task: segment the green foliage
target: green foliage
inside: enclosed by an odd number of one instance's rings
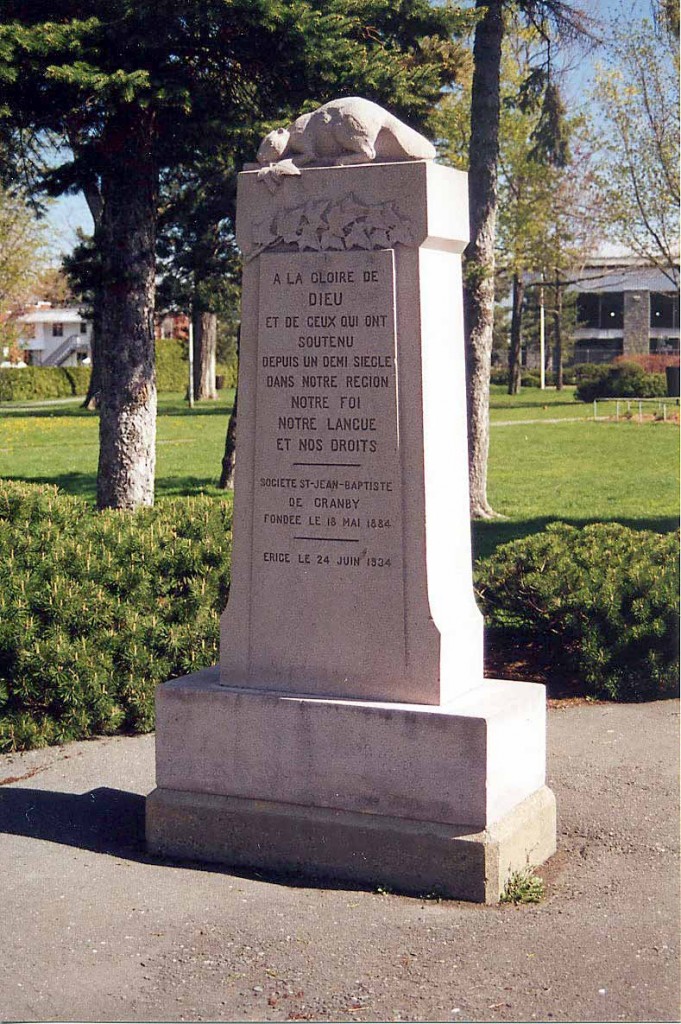
[[[524,904],[541,902],[545,896],[545,884],[541,878],[535,875],[531,867],[527,867],[521,870],[513,872],[509,878],[500,899],[500,903]]]
[[[0,369],[0,401],[20,401],[69,397],[86,394],[90,371],[88,367],[51,367],[30,366],[18,369],[4,368]]]
[[[232,508],[229,503],[204,498],[170,501],[132,515],[113,511],[96,514],[82,501],[60,494],[56,488],[0,482],[0,751],[8,751],[121,731],[147,732],[154,727],[154,687],[166,680],[214,663],[218,656],[219,615],[228,598]]]
[[[14,191],[7,191],[0,186],[0,322],[4,322],[14,305],[20,305],[28,299],[40,272],[44,269],[48,254],[46,230],[26,201]]]
[[[184,393],[188,385],[188,366],[187,343],[181,339],[163,339],[156,342],[156,354],[157,388],[160,393],[167,392]],[[225,388],[236,388],[237,368],[236,360],[226,364],[217,363],[216,368],[216,375],[222,375],[225,379]]]
[[[579,368],[576,398],[587,403],[602,398],[637,398],[664,397],[667,393],[666,378],[664,374],[656,373],[647,373],[637,363],[624,361],[616,364],[601,365],[587,364]]]
[[[156,340],[156,361],[157,387],[159,392],[184,392],[188,385],[188,366],[186,342],[175,338]]]
[[[521,387],[535,387],[539,388],[541,382],[539,370],[522,370],[521,383]],[[508,382],[508,366],[496,366],[492,368],[490,376],[490,383],[497,385],[506,385]]]
[[[89,367],[49,367],[31,366],[19,369],[0,368],[0,401],[20,401],[41,400],[86,395],[91,372]],[[188,365],[185,346],[179,339],[164,339],[156,342],[157,362],[157,384],[159,392],[182,392],[186,390],[188,379]],[[225,375],[225,387],[234,387],[236,383],[236,364],[217,366],[217,373]]]
[[[546,644],[556,661],[582,678],[587,693],[616,700],[656,699],[677,692],[679,668],[678,626],[679,610],[678,535],[634,531],[618,524],[597,523],[581,529],[556,522],[535,536],[500,546],[492,557],[477,564],[476,588],[488,626],[525,635]]]

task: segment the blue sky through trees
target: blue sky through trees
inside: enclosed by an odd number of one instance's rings
[[[56,254],[70,252],[76,241],[76,233],[79,228],[89,234],[92,230],[92,222],[87,205],[82,195],[65,196],[54,202],[48,214],[48,220]],[[652,8],[651,0],[578,0],[585,11],[603,21],[603,37],[607,41],[607,24],[615,20],[637,20],[651,16]],[[563,58],[567,71],[565,89],[567,103],[580,102],[592,76],[594,67],[599,58],[598,48],[587,55],[577,47],[564,54]]]

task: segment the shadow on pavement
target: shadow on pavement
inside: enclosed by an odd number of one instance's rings
[[[0,832],[39,839],[107,854],[145,859],[144,834],[145,797],[139,795],[111,788],[102,787],[83,794],[76,794],[19,788],[0,788]]]
[[[185,860],[172,860],[146,852],[145,841],[145,797],[134,793],[103,787],[81,794],[77,794],[12,787],[0,787],[0,833],[28,837],[148,864],[164,865],[172,868],[224,873],[232,876],[295,888],[323,889],[331,887],[348,891],[373,891],[376,886],[330,878],[318,879],[297,874]]]

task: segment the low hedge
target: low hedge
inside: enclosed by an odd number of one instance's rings
[[[623,361],[615,364],[598,365],[585,364],[580,370],[575,396],[578,400],[589,402],[603,398],[642,398],[663,397],[667,395],[666,375],[659,373],[648,373],[636,363]]]
[[[555,662],[582,680],[588,694],[618,700],[653,699],[677,693],[679,670],[679,596],[678,535],[635,531],[618,524],[594,524],[581,529],[557,522],[535,536],[500,546],[492,557],[477,564],[476,589],[488,627],[519,634],[548,646]]]
[[[164,339],[156,342],[156,358],[157,386],[159,392],[178,392],[185,393],[188,386],[188,367],[187,342],[177,339]],[[224,388],[235,388],[237,381],[237,363],[216,364],[216,375],[224,377]]]
[[[23,368],[0,368],[0,402],[40,400],[86,395],[90,378],[90,368],[86,366],[70,367],[52,367],[31,366]],[[186,355],[186,345],[177,339],[164,339],[156,342],[156,361],[157,387],[159,392],[185,392],[188,384],[188,363]],[[224,376],[226,388],[236,387],[237,364],[218,365],[216,373]]]
[[[227,600],[231,541],[231,503],[213,498],[179,499],[131,514],[112,511],[97,513],[79,499],[60,494],[55,487],[0,482],[0,750],[5,752],[104,734],[150,731],[154,724],[154,690],[160,682],[217,662],[219,645],[219,615]]]
[[[89,367],[51,367],[29,366],[24,368],[0,368],[0,401],[21,401],[60,398],[86,394],[90,375]]]

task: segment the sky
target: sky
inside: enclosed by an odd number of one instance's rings
[[[64,197],[54,202],[48,215],[53,248],[58,261],[58,254],[71,251],[76,242],[76,233],[79,228],[88,234],[92,232],[92,222],[87,205],[82,195]],[[583,7],[591,14],[606,21],[616,19],[620,21],[628,19],[635,20],[650,15],[650,0],[581,0]],[[568,70],[565,85],[565,94],[568,105],[573,101],[578,101],[588,86],[598,54],[594,53],[587,55],[576,52],[567,56]]]

